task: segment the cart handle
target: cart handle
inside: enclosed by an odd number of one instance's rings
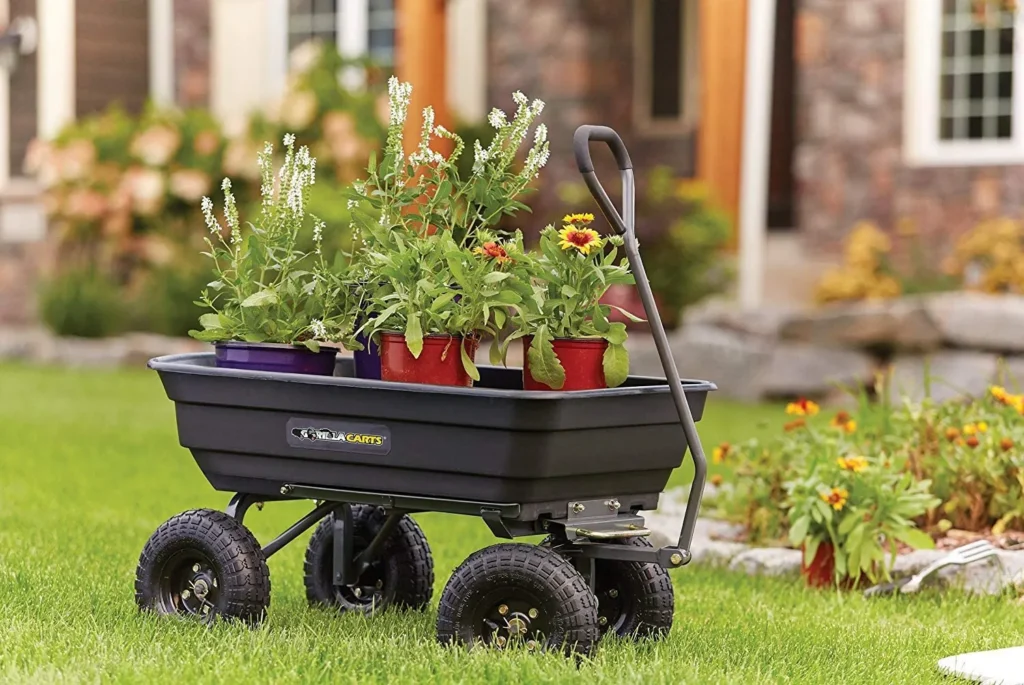
[[[619,135],[611,128],[604,126],[582,125],[576,131],[573,138],[573,148],[577,164],[585,182],[607,220],[617,233],[624,236],[624,249],[635,279],[685,437],[694,463],[695,472],[677,545],[683,555],[682,563],[689,561],[691,544],[705,486],[707,467],[706,459],[670,348],[667,336],[654,300],[649,281],[642,263],[635,234],[635,188],[632,164],[628,153]],[[623,211],[621,215],[602,186],[595,173],[589,147],[592,140],[607,143],[613,154],[621,174]]]

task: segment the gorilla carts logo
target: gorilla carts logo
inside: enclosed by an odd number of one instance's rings
[[[386,436],[372,433],[347,432],[325,428],[303,427],[296,427],[291,430],[292,435],[301,440],[313,443],[342,443],[350,445],[357,445],[381,447],[385,444]]]

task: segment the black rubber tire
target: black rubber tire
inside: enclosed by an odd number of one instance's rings
[[[529,544],[503,543],[483,549],[471,555],[454,571],[440,599],[437,623],[437,637],[441,644],[504,646],[493,624],[485,619],[492,607],[505,606],[505,618],[524,615],[515,609],[516,604],[525,601],[538,610],[523,637],[528,645],[583,656],[591,656],[600,640],[596,600],[586,581],[570,562],[552,550]]]
[[[431,600],[434,580],[432,555],[425,535],[416,522],[407,515],[403,517],[384,546],[379,557],[360,580],[371,583],[372,595],[357,599],[352,588],[334,586],[333,581],[333,556],[334,518],[332,514],[322,521],[310,539],[305,556],[304,579],[307,599],[311,604],[331,606],[343,612],[371,613],[389,608],[408,610],[424,610]],[[385,521],[387,513],[383,508],[369,505],[352,505],[354,554],[358,554],[368,546]],[[380,587],[376,588],[376,581],[380,581]]]
[[[599,559],[595,561],[595,594],[598,599],[598,616],[607,619],[601,626],[603,633],[613,633],[622,638],[639,639],[659,639],[667,636],[673,624],[674,610],[674,590],[668,571],[655,563],[628,562]],[[651,548],[652,544],[646,537],[635,537],[620,541],[620,544]],[[610,596],[613,591],[618,595],[614,598]]]
[[[599,623],[602,635],[613,633],[622,638],[637,639],[659,639],[667,636],[673,624],[674,610],[674,591],[669,573],[658,564],[597,559],[595,563],[595,595],[598,601]],[[652,544],[647,537],[636,537],[617,541],[616,543],[651,548]],[[555,539],[549,536],[541,542],[541,546],[558,548]],[[617,596],[611,596],[611,591]]]
[[[225,513],[208,509],[199,509],[185,512],[173,517],[159,527],[147,542],[140,557],[135,579],[135,600],[140,609],[167,615],[190,615],[204,622],[213,622],[217,617],[238,620],[254,626],[266,617],[271,591],[268,565],[260,546],[248,529]],[[196,589],[201,579],[203,592]]]

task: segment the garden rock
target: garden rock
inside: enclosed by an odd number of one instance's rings
[[[713,381],[726,396],[742,399],[756,400],[761,396],[757,380],[765,367],[772,352],[772,345],[762,340],[725,330],[703,325],[690,325],[672,335],[670,344],[677,367],[682,377],[701,378]],[[631,347],[631,373],[665,378],[664,372],[653,342],[649,345]]]
[[[930,396],[937,401],[943,401],[963,396],[982,396],[996,376],[1000,361],[996,355],[982,352],[945,350],[927,356],[911,355],[897,357],[894,362],[891,382],[893,394],[900,393],[915,401],[922,399],[928,394],[926,380],[930,378]]]
[[[996,557],[985,561],[964,566],[953,566],[942,569],[926,580],[926,586],[957,589],[974,594],[999,594],[1009,587],[1019,582],[1024,572],[1024,551],[999,550]],[[893,568],[893,576],[899,578],[913,575],[921,571],[929,564],[943,557],[947,553],[939,550],[918,550],[908,554],[899,556]]]
[[[1024,297],[1009,295],[992,295],[968,292],[950,292],[926,299],[926,308],[930,318],[939,330],[947,346],[998,352],[1024,352],[1024,337],[1019,332],[1024,329]]]
[[[809,311],[792,317],[780,326],[779,335],[783,340],[813,343],[830,347],[843,347],[924,350],[930,350],[938,348],[942,340],[941,332],[931,320],[921,298],[904,298],[885,302],[867,302],[844,305],[833,305],[820,310]]]
[[[736,570],[745,572],[749,575],[759,575],[778,576],[799,575],[801,567],[802,555],[800,550],[784,548],[750,548],[731,559],[729,570]]]
[[[759,380],[759,388],[762,395],[769,397],[788,397],[803,396],[816,398],[824,396],[839,385],[858,388],[864,384],[870,383],[874,372],[874,367],[871,357],[864,353],[856,350],[820,347],[812,344],[796,343],[788,345],[779,345],[773,350],[769,361]]]

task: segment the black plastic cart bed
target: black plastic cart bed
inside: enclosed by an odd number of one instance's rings
[[[523,391],[521,370],[484,367],[474,389],[388,383],[353,378],[350,360],[340,359],[333,378],[215,368],[212,353],[161,357],[151,361],[175,405],[179,437],[215,490],[236,492],[225,513],[199,509],[172,518],[153,535],[142,554],[135,584],[139,606],[169,613],[260,621],[270,603],[267,558],[319,522],[306,552],[305,583],[309,601],[366,612],[385,607],[424,609],[432,596],[433,570],[428,543],[409,513],[429,511],[480,516],[499,538],[547,534],[541,545],[501,544],[476,552],[455,571],[440,600],[437,635],[444,642],[559,646],[587,654],[606,630],[625,636],[657,636],[672,626],[673,590],[665,570],[686,564],[705,477],[705,462],[693,422],[701,417],[712,383],[631,377],[619,388],[567,393]],[[668,378],[678,378],[632,235],[632,174],[624,147],[610,128],[580,127],[575,140],[580,168],[611,225],[626,236],[626,248]],[[697,472],[677,545],[655,549],[639,511],[653,509],[673,469],[679,467],[689,445]],[[261,547],[242,524],[250,505],[281,499],[314,499],[312,511],[271,542]],[[594,178],[586,145],[591,138],[609,142],[623,173],[625,205],[622,219]]]

